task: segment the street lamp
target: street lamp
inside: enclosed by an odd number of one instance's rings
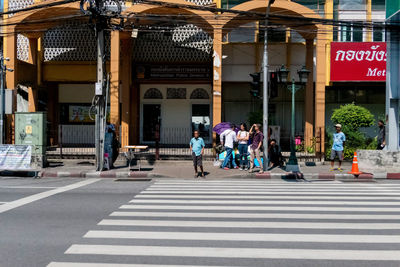
[[[286,166],[286,172],[299,172],[300,170],[298,165],[298,161],[296,156],[295,141],[295,94],[300,88],[301,90],[302,85],[298,86],[295,84],[295,80],[296,79],[292,78],[292,84],[287,86],[288,90],[290,90],[292,94],[292,102],[291,125],[291,132],[290,145],[291,151],[288,163]],[[278,76],[281,83],[287,83],[287,79],[290,71],[286,69],[284,65],[278,70]],[[303,66],[298,72],[300,83],[302,84],[307,82],[310,71]]]

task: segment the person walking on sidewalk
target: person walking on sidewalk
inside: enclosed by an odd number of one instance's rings
[[[238,169],[238,167],[235,162],[233,152],[234,154],[234,143],[237,142],[237,138],[235,130],[235,125],[231,123],[230,129],[225,130],[220,136],[220,140],[223,145],[224,145],[226,152],[225,160],[221,166],[224,169],[229,171],[228,164],[231,164],[234,169]]]
[[[339,163],[338,167],[338,171],[343,171],[341,167],[342,162],[343,158],[344,145],[346,140],[346,136],[345,135],[341,130],[342,127],[340,123],[335,125],[336,131],[337,132],[333,134],[333,144],[331,154],[331,167],[330,171],[334,171],[334,161],[337,155]]]
[[[254,169],[254,163],[255,157],[260,165],[260,169],[259,173],[263,173],[263,164],[261,160],[261,153],[260,153],[263,142],[264,135],[261,131],[261,125],[259,124],[253,124],[249,132],[249,134],[252,138],[252,143],[249,150],[250,152],[250,168],[249,172],[252,173]]]
[[[249,132],[247,131],[247,127],[245,123],[241,123],[240,128],[240,130],[237,135],[238,143],[238,147],[240,159],[240,170],[248,170],[248,148]]]
[[[385,135],[385,125],[383,121],[381,120],[379,120],[378,123],[379,130],[378,131],[377,142],[378,140],[377,150],[383,150],[386,144]]]
[[[194,171],[195,171],[194,177],[197,178],[199,174],[198,173],[198,167],[200,167],[201,173],[201,177],[204,177],[204,171],[202,161],[202,156],[204,153],[205,144],[203,138],[200,137],[199,131],[195,130],[197,131],[194,131],[194,137],[191,139],[190,144],[190,151],[192,155],[194,167]]]

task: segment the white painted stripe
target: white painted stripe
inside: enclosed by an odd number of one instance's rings
[[[0,204],[4,204],[8,202],[0,202]]]
[[[228,192],[224,190],[215,191],[213,190],[196,191],[192,190],[150,190],[140,194],[152,195],[150,194],[164,194],[168,193],[173,194],[207,194],[230,195],[234,194],[241,195],[289,195],[344,195],[375,195],[400,196],[400,192],[398,193],[384,192],[381,193],[376,191],[362,192],[356,192],[352,191],[346,192],[339,191],[335,192],[335,191],[331,192],[327,192],[309,191],[309,192],[291,191],[293,192],[285,191],[280,192],[278,191],[273,192],[269,191],[249,191],[245,190],[233,192]]]
[[[341,189],[352,190],[382,190],[395,189],[395,191],[399,191],[400,187],[389,187],[391,188],[386,187],[382,188],[383,187],[368,187],[352,186],[354,187],[344,185],[342,186],[334,186],[336,187],[328,186],[322,186],[324,185],[319,186],[315,185],[316,186],[282,186],[256,185],[242,185],[238,186],[234,185],[179,185],[175,186],[163,185],[157,185],[155,186],[153,185],[148,188],[155,189],[177,189],[175,188],[184,189],[189,189],[193,188],[198,189],[252,189],[270,189],[274,190],[283,189],[322,189],[337,190]]]
[[[27,204],[46,198],[56,194],[62,193],[68,191],[82,187],[91,184],[100,180],[101,179],[89,179],[83,181],[72,184],[62,187],[47,191],[36,194],[23,198],[10,202],[0,206],[0,213],[2,213]]]
[[[164,265],[144,264],[128,264],[108,263],[94,263],[74,262],[52,262],[46,267],[194,267],[193,265],[168,265],[162,264]],[[209,266],[211,265],[204,266],[196,265],[195,267],[225,267],[223,266]]]
[[[280,189],[264,188],[266,189],[260,188],[240,188],[236,189],[228,188],[220,187],[222,188],[194,188],[196,187],[185,189],[187,188],[180,188],[180,187],[168,189],[164,188],[152,188],[145,189],[146,192],[158,191],[162,191],[167,192],[171,190],[180,190],[182,193],[188,190],[191,191],[208,192],[219,191],[240,192],[244,191],[253,192],[310,192],[384,192],[382,193],[389,192],[396,192],[400,195],[400,190],[382,189],[377,190],[365,189],[364,188],[360,189],[311,189],[313,188],[305,189],[300,188],[286,189]]]
[[[317,214],[308,214],[300,213],[302,214],[284,213],[219,213],[221,212],[216,213],[198,212],[200,213],[184,212],[114,212],[109,215],[115,217],[149,217],[188,218],[190,217],[195,218],[234,218],[241,219],[239,218],[256,219],[282,218],[289,219],[317,219],[322,220],[327,219],[356,220],[400,220],[400,215],[372,214]]]
[[[386,184],[354,183],[346,183],[340,182],[330,183],[326,182],[314,183],[316,182],[310,183],[292,183],[288,182],[280,183],[262,183],[250,182],[250,181],[238,183],[234,183],[230,181],[222,182],[217,182],[195,181],[197,182],[167,183],[163,183],[155,182],[150,186],[164,186],[168,187],[185,186],[230,186],[234,187],[247,186],[257,186],[280,187],[333,187],[331,188],[342,187],[355,188],[359,187],[376,188],[400,188],[400,185],[396,184]]]
[[[166,194],[141,194],[135,196],[135,199],[227,199],[250,199],[248,200],[257,199],[262,199],[266,200],[271,199],[294,199],[298,200],[307,199],[312,199],[317,201],[321,199],[327,199],[331,200],[334,198],[331,196],[285,196],[287,195],[281,196],[277,196],[265,195],[267,196],[239,195],[234,194],[228,195],[212,195],[212,196],[204,194],[200,195],[182,195],[174,194],[176,195]],[[400,200],[400,197],[395,197],[387,196],[383,197],[379,196],[335,196],[334,199],[357,200]]]
[[[254,222],[232,221],[192,221],[188,220],[184,221],[164,220],[113,220],[105,219],[98,223],[98,225],[130,226],[148,226],[171,227],[195,227],[200,228],[207,227],[236,228],[274,228],[313,229],[352,229],[385,230],[389,229],[394,230],[400,229],[400,223],[342,223],[320,222],[313,223],[311,222]]]
[[[330,243],[400,243],[400,236],[394,235],[338,235],[316,234],[272,234],[250,233],[225,233],[203,232],[182,232],[136,231],[90,231],[84,235],[84,238],[104,238],[127,239],[147,239],[170,240],[196,240],[219,241],[249,241],[254,242],[258,241],[267,242],[307,242]]]
[[[58,187],[42,186],[0,186],[0,189],[51,189],[58,188]]]
[[[356,205],[369,206],[373,205],[380,206],[400,206],[400,202],[387,202],[379,201],[381,202],[361,201],[332,201],[302,200],[285,201],[275,200],[267,200],[263,201],[251,200],[188,200],[190,199],[182,200],[163,200],[141,199],[134,199],[130,201],[130,203],[147,204],[212,204],[216,205],[221,204],[240,204],[246,205],[250,204],[257,205],[273,205],[280,204],[297,205],[303,204],[305,205],[310,204],[333,205]]]
[[[296,211],[348,211],[383,212],[400,212],[400,208],[395,208],[391,207],[387,208],[381,207],[373,207],[375,208],[367,207],[327,207],[293,206],[272,206],[268,207],[262,206],[234,206],[230,205],[226,206],[211,206],[207,205],[203,206],[183,205],[124,205],[119,208],[122,209],[131,209],[146,210],[150,209],[167,210],[219,210],[242,211],[272,211],[270,210],[279,211],[287,210]]]
[[[389,260],[400,261],[400,254],[398,251],[372,250],[344,250],[312,249],[275,249],[253,248],[233,248],[199,247],[178,247],[146,246],[88,245],[72,245],[66,252],[66,254],[82,254],[105,255],[147,256],[201,257],[234,258],[283,259],[303,259],[326,260]]]

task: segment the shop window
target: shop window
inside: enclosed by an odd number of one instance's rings
[[[186,88],[167,88],[167,99],[186,99]]]
[[[205,90],[202,88],[199,88],[195,89],[192,93],[190,97],[190,99],[209,99],[209,95],[206,90]]]
[[[156,88],[151,88],[147,90],[144,95],[144,99],[163,99],[163,96],[160,90]]]

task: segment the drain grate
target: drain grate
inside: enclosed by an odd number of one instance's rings
[[[342,179],[344,180],[340,180],[341,182],[346,183],[377,183],[377,181],[370,179],[354,179],[348,180]]]
[[[143,182],[152,181],[152,179],[148,178],[118,178],[120,179],[116,179],[113,181],[120,182]]]

